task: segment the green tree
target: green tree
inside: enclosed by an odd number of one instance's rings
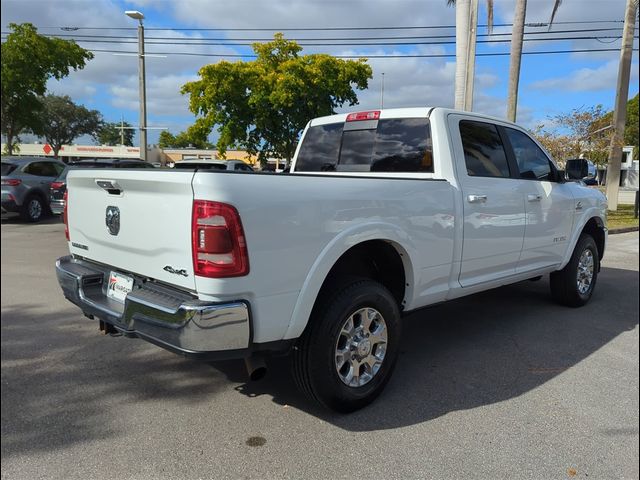
[[[46,82],[51,78],[60,79],[68,75],[71,69],[76,70],[84,68],[87,61],[93,58],[93,54],[79,46],[75,42],[54,38],[48,38],[38,34],[36,29],[31,23],[13,24],[8,25],[11,31],[1,46],[1,132],[5,135],[7,142],[7,153],[11,154],[21,132],[28,129],[37,133],[41,127],[41,119],[40,112],[43,107],[39,98],[46,93]]]
[[[160,133],[158,145],[161,148],[187,148],[191,147],[199,149],[210,149],[214,146],[199,132],[195,132],[191,129],[189,129],[185,132],[181,132],[176,135],[171,134],[169,131],[164,130]]]
[[[74,139],[83,135],[89,135],[96,137],[101,125],[101,114],[95,110],[88,110],[83,106],[77,105],[67,96],[48,95],[40,100],[43,106],[43,110],[40,114],[42,118],[42,124],[37,133],[44,137],[53,150],[54,157],[57,158],[60,150],[63,145],[71,143]]]
[[[573,109],[569,112],[556,115],[549,118],[551,126],[539,125],[533,132],[537,138],[554,157],[560,162],[583,155],[598,165],[603,165],[607,163],[610,138],[610,131],[607,127],[606,116],[602,105],[597,105],[593,107]]]
[[[102,145],[106,145],[113,146],[120,145],[133,146],[134,129],[132,127],[128,122],[107,122],[102,124],[97,134],[97,141]]]
[[[311,118],[335,113],[336,108],[346,103],[351,106],[359,103],[354,88],[366,89],[373,72],[365,60],[343,60],[324,54],[298,55],[302,49],[296,42],[286,40],[279,32],[272,42],[252,45],[257,57],[254,61],[222,62],[202,67],[199,72],[200,79],[184,84],[181,93],[190,95],[190,110],[199,117],[190,129],[200,137],[206,137],[217,124],[220,136],[216,147],[222,156],[229,147],[245,149],[264,163],[269,156],[289,160],[293,157],[300,132]]]

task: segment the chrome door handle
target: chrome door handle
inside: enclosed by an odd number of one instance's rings
[[[539,202],[541,199],[541,195],[537,194],[528,194],[527,198],[529,202]]]
[[[484,203],[488,200],[486,195],[480,195],[472,194],[467,196],[467,201],[470,203]]]

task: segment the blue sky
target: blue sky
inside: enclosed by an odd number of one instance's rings
[[[189,30],[207,28],[259,28],[263,29],[454,25],[454,9],[446,6],[446,0],[269,0],[236,0],[229,2],[206,0],[134,0],[1,0],[3,33],[9,22],[31,22],[46,34],[134,36],[136,32],[116,29],[136,26],[136,22],[123,14],[130,9],[144,11],[148,38],[159,36],[183,39],[209,37],[223,38],[269,37],[274,32],[216,31]],[[576,108],[601,104],[610,109],[614,102],[619,52],[523,56],[519,101],[518,121],[528,127],[547,121],[547,117]],[[360,105],[356,110],[379,107],[382,72],[385,84],[385,107],[437,105],[452,106],[455,58],[371,58],[374,75],[367,91],[359,93]],[[179,56],[176,52],[220,53],[227,54],[251,52],[247,47],[174,45],[148,45],[147,52],[171,52],[166,58],[147,58],[148,125],[166,127],[174,133],[186,128],[195,118],[187,109],[188,99],[179,94],[181,84],[196,78],[199,67],[221,60],[215,57]],[[59,82],[51,81],[48,88],[53,92],[70,95],[76,102],[101,111],[107,121],[118,121],[122,117],[131,124],[138,125],[137,58],[96,52],[96,56],[86,68]],[[504,118],[509,64],[509,57],[477,57],[474,110]],[[625,0],[565,0],[559,10],[551,32],[572,29],[621,28],[621,24],[563,23],[623,20]],[[454,54],[455,45],[412,45],[408,46],[354,46],[308,47],[302,53],[324,52],[338,55],[429,54]],[[454,29],[425,30],[309,31],[284,32],[287,37],[328,37],[439,35],[454,35]],[[614,38],[547,42],[525,42],[525,51],[619,48],[621,40]],[[529,0],[526,23],[547,22],[551,12],[552,0]],[[514,0],[495,0],[495,24],[511,23]],[[136,44],[113,45],[94,43],[81,43],[85,48],[135,51]],[[509,43],[478,44],[478,53],[509,52]],[[635,51],[629,98],[638,93],[638,60]],[[582,36],[620,36],[621,31],[572,34]],[[61,31],[62,26],[97,27],[103,30]],[[500,33],[510,33],[510,27],[496,26],[492,39],[500,38]],[[485,24],[485,3],[481,0],[480,23]],[[159,129],[150,132],[150,143],[156,141]],[[546,32],[546,27],[526,30]],[[167,28],[171,30],[156,31],[152,28]]]

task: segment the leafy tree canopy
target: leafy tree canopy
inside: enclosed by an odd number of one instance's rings
[[[119,145],[133,146],[133,139],[135,131],[128,122],[117,122],[111,123],[107,122],[102,124],[97,134],[97,141],[102,145],[114,146]]]
[[[577,158],[582,155],[600,166],[607,163],[609,143],[610,136],[606,129],[603,129],[603,118],[605,114],[602,104],[591,107],[574,109],[567,113],[563,113],[550,117],[549,125],[540,125],[534,129],[534,134],[554,158],[561,163],[572,158]]]
[[[42,125],[38,133],[42,135],[53,149],[54,157],[57,158],[61,147],[66,144],[70,144],[75,139],[83,135],[90,135],[96,137],[101,125],[101,114],[95,110],[88,110],[83,106],[77,105],[67,96],[48,95],[40,100],[44,107],[40,114],[42,118]]]
[[[571,158],[577,158],[582,155],[600,166],[606,165],[608,161],[612,130],[613,111],[605,112],[601,104],[594,107],[573,109],[569,112],[550,117],[547,125],[542,124],[534,129],[534,133],[538,139],[557,160],[562,162]],[[638,156],[639,131],[638,104],[638,94],[632,99],[628,101],[626,123],[624,135],[624,145],[634,145],[634,159]]]
[[[272,42],[252,45],[257,57],[254,61],[222,62],[205,66],[199,70],[200,79],[184,84],[181,93],[190,95],[190,110],[198,116],[191,130],[206,138],[216,125],[220,134],[217,148],[222,155],[229,148],[241,148],[258,157],[263,164],[269,156],[290,160],[294,154],[299,134],[310,119],[335,113],[335,109],[345,104],[355,105],[359,102],[354,88],[362,90],[367,88],[372,71],[365,59],[356,60],[343,60],[324,54],[300,55],[302,48],[295,42],[286,40],[279,32]]]
[[[189,129],[185,132],[181,132],[176,135],[171,134],[169,131],[164,130],[160,133],[158,146],[161,148],[187,148],[191,147],[199,149],[210,149],[214,146],[208,141],[206,136],[204,136],[199,132],[195,132],[191,129]]]
[[[40,131],[42,105],[39,97],[45,94],[47,81],[51,78],[60,79],[68,75],[71,70],[83,69],[87,61],[93,58],[93,54],[79,46],[75,42],[54,38],[48,38],[38,34],[36,29],[31,23],[17,24],[11,23],[9,27],[10,32],[1,47],[1,130],[7,139],[7,147],[10,153],[20,133],[26,129],[36,132]]]

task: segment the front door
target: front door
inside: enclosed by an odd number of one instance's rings
[[[525,181],[524,186],[526,217],[526,225],[524,243],[517,271],[522,272],[558,265],[562,262],[569,244],[576,206],[568,184],[558,182],[557,171],[545,153],[526,133],[516,129],[505,127],[504,131],[514,155],[521,178]]]
[[[497,125],[483,121],[471,120],[459,115],[449,115],[449,125],[454,143],[456,170],[463,198],[463,243],[459,281],[463,288],[514,275],[521,253],[525,229],[525,211],[523,190],[523,181],[518,178],[512,178],[513,165],[508,160],[502,137]]]

